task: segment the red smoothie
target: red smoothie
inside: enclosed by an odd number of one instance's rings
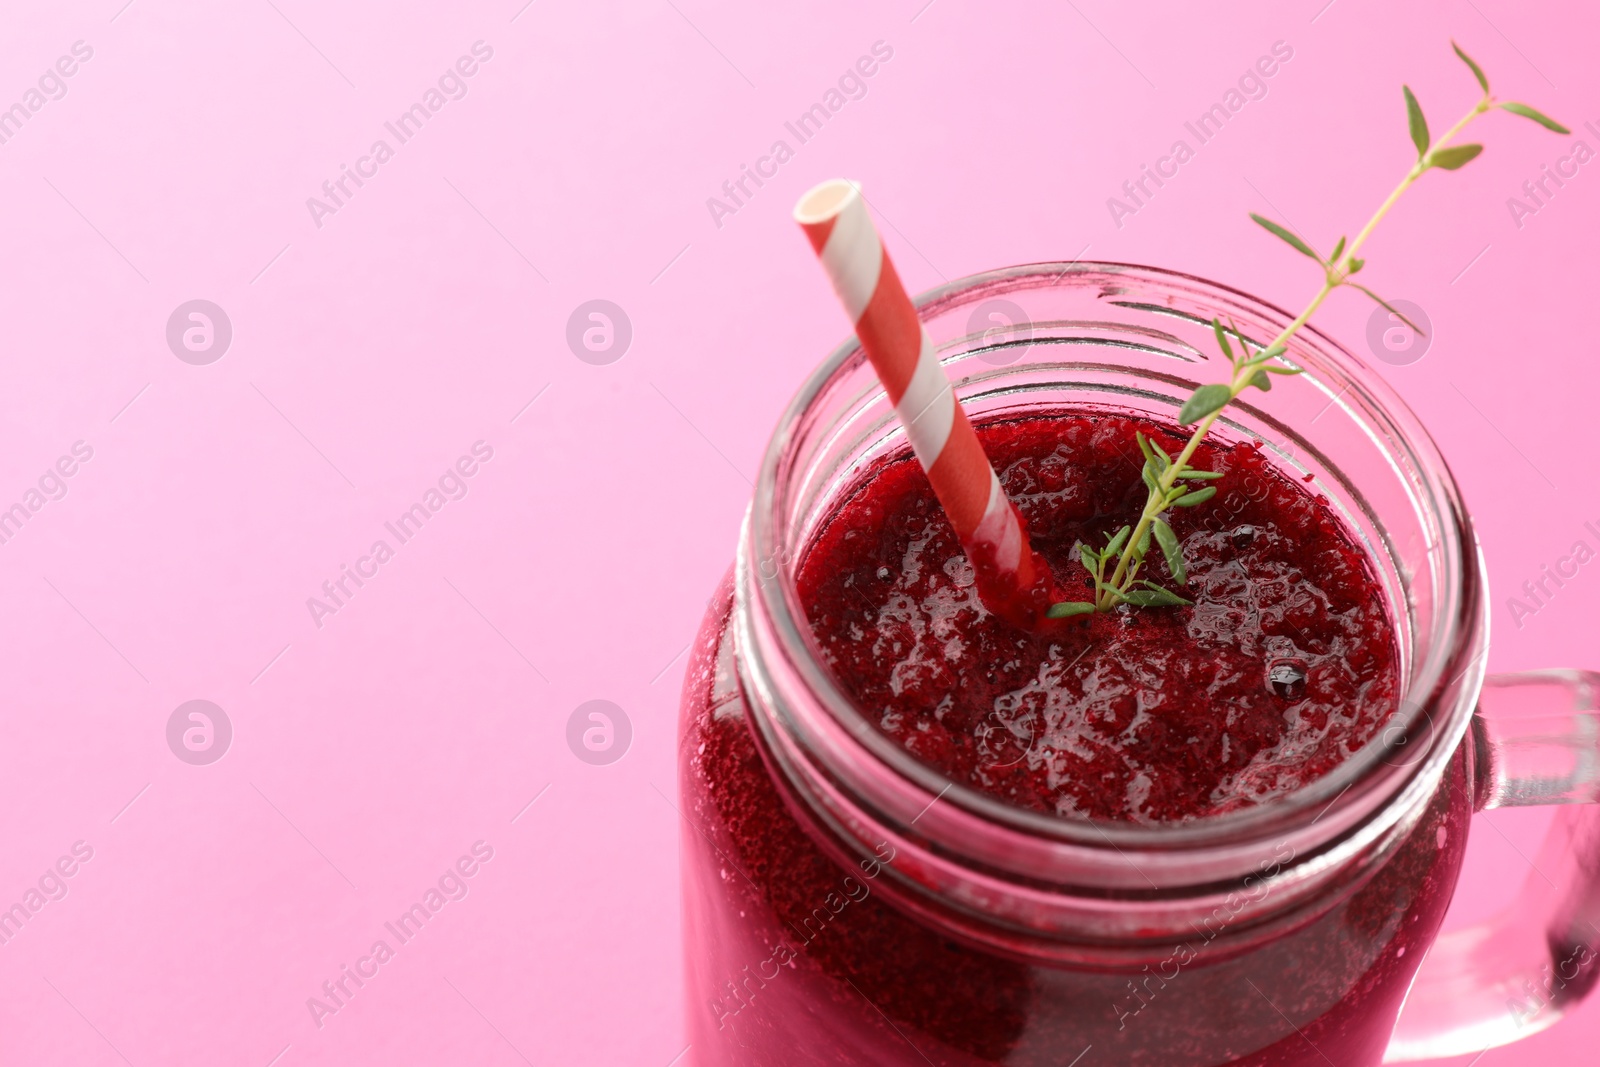
[[[952,780],[1020,807],[1068,818],[1174,824],[1271,801],[1329,772],[1381,729],[1399,697],[1398,655],[1377,577],[1327,502],[1273,468],[1254,445],[1204,445],[1191,466],[1223,473],[1215,499],[1168,516],[1188,559],[1189,583],[1174,584],[1155,551],[1144,573],[1195,602],[1191,607],[1128,609],[1065,620],[1040,633],[1021,632],[983,610],[970,568],[920,469],[908,454],[875,463],[817,533],[797,568],[797,585],[823,662],[880,731]],[[1471,773],[1463,748],[1429,806],[1381,867],[1307,912],[1290,930],[1240,949],[1198,930],[1144,967],[1060,967],[972,946],[907,914],[886,893],[893,851],[844,867],[769,761],[733,672],[727,583],[701,634],[685,685],[681,746],[691,1038],[701,1067],[788,1067],[801,1064],[1061,1065],[1083,1062],[1191,1067],[1378,1063],[1411,976],[1442,920],[1460,863],[1471,806]],[[979,425],[981,439],[1066,597],[1092,599],[1074,548],[1134,521],[1144,502],[1136,428],[1175,453],[1183,442],[1175,430],[1111,414],[1061,412]]]
[[[1217,498],[1167,513],[1189,567],[1187,587],[1172,581],[1157,550],[1141,572],[1195,602],[1193,607],[1120,609],[1061,622],[1040,633],[1024,633],[981,608],[967,561],[914,459],[876,468],[819,534],[799,571],[799,589],[825,662],[879,728],[951,779],[1020,806],[1056,814],[1151,823],[1181,821],[1269,801],[1321,776],[1363,745],[1396,707],[1399,681],[1394,644],[1376,577],[1327,504],[1277,473],[1254,446],[1215,447],[1204,442],[1189,465],[1223,474]],[[1112,414],[990,423],[982,434],[985,446],[1066,599],[1093,600],[1092,582],[1076,556],[1080,540],[1100,548],[1117,529],[1136,520],[1146,500],[1136,429],[1176,455],[1188,436]]]

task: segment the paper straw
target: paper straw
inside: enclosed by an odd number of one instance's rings
[[[836,178],[816,186],[801,197],[793,212],[819,257],[892,404],[917,457],[975,569],[979,595],[988,610],[1023,628],[1036,629],[1053,599],[1053,579],[1046,563],[1031,547],[1021,515],[1005,492],[937,357],[936,350],[894,268],[855,183]]]

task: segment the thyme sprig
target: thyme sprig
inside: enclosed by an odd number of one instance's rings
[[[1110,534],[1104,547],[1078,544],[1079,560],[1093,580],[1093,600],[1056,603],[1047,612],[1052,619],[1107,611],[1124,603],[1137,607],[1177,606],[1192,603],[1166,587],[1139,576],[1152,541],[1159,547],[1169,577],[1181,587],[1188,579],[1180,541],[1163,516],[1170,508],[1198,506],[1216,495],[1217,486],[1193,484],[1218,480],[1220,473],[1192,469],[1188,463],[1223,409],[1249,387],[1270,391],[1272,375],[1296,375],[1302,370],[1283,360],[1289,341],[1303,328],[1336,288],[1354,287],[1422,334],[1418,327],[1371,289],[1351,280],[1367,263],[1356,254],[1403,194],[1429,170],[1457,171],[1483,152],[1481,143],[1454,143],[1465,127],[1494,108],[1524,117],[1558,134],[1571,134],[1568,128],[1526,104],[1495,100],[1483,70],[1453,41],[1454,52],[1471,71],[1483,94],[1471,110],[1437,139],[1432,138],[1421,106],[1409,86],[1403,86],[1409,132],[1418,156],[1403,178],[1351,241],[1341,236],[1325,258],[1299,236],[1270,219],[1251,213],[1251,220],[1320,266],[1324,281],[1305,309],[1265,347],[1254,347],[1233,324],[1212,320],[1217,347],[1232,369],[1230,381],[1199,386],[1180,409],[1179,424],[1196,428],[1175,458],[1142,433],[1135,434],[1144,460],[1141,475],[1149,493],[1139,520]],[[1237,355],[1229,340],[1230,335],[1239,342]]]

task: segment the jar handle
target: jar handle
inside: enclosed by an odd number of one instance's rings
[[[1562,805],[1521,892],[1508,910],[1498,918],[1439,936],[1421,965],[1385,1055],[1385,1062],[1402,1062],[1476,1053],[1519,1040],[1549,1027],[1577,1005],[1600,978],[1600,805],[1600,673],[1561,669],[1487,678],[1473,721],[1479,811],[1501,807]]]

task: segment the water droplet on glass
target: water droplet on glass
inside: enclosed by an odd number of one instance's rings
[[[1306,688],[1307,670],[1305,662],[1297,658],[1280,658],[1270,662],[1267,669],[1267,686],[1282,699],[1292,702],[1300,700],[1304,696]]]

